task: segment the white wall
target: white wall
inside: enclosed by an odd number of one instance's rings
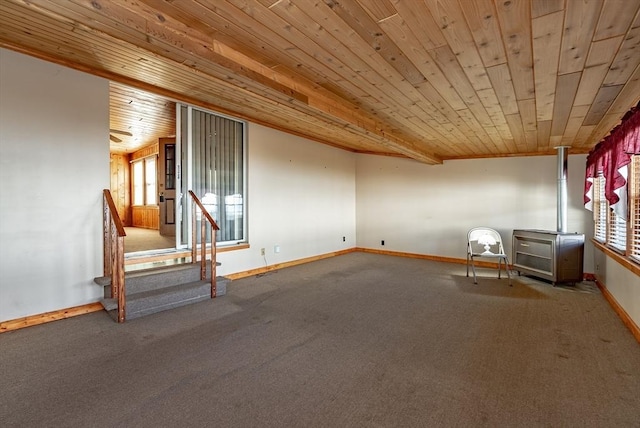
[[[109,104],[108,81],[0,48],[0,321],[8,320],[98,301],[101,290],[92,284],[92,278],[102,274],[102,189],[109,187]]]
[[[466,233],[470,228],[483,225],[495,228],[503,236],[507,253],[511,255],[511,236],[514,228],[557,230],[557,164],[555,156],[502,158],[448,161],[441,165],[429,166],[411,160],[370,155],[360,155],[357,159],[357,243],[361,247],[465,259],[466,255]],[[582,207],[586,155],[568,156],[568,232],[585,233],[585,272],[593,272],[593,247],[589,241],[592,236],[592,215]]]
[[[597,247],[594,251],[595,276],[604,285],[618,303],[626,312],[636,325],[640,327],[640,279],[637,275],[627,268],[623,266],[614,259],[608,256]]]
[[[218,253],[218,260],[223,264],[217,271],[222,275],[250,270],[276,264],[334,252],[355,246],[355,199],[355,154],[255,124],[248,124],[248,185],[249,249]],[[266,259],[260,255],[260,248],[265,248]],[[280,253],[273,252],[276,245],[280,247]]]

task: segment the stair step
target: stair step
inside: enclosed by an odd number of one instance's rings
[[[186,284],[200,280],[200,264],[181,264],[128,272],[125,273],[125,287],[127,295],[141,292],[154,290],[160,288],[168,287],[179,284]],[[93,279],[96,284],[105,287],[104,296],[109,298],[110,294],[111,277],[98,277]],[[210,268],[207,271],[207,279],[211,276]]]
[[[130,320],[154,313],[205,300],[211,299],[210,265],[208,265],[207,279],[200,280],[200,264],[194,264],[190,263],[158,267],[125,273],[126,319]],[[111,298],[111,277],[94,277],[94,282],[104,288],[104,297],[101,301],[102,305],[112,317],[117,317],[117,301]],[[226,294],[226,286],[229,280],[219,275],[216,279],[218,297]]]
[[[126,319],[130,320],[162,311],[206,300],[211,298],[210,280],[199,280],[192,282],[133,293],[127,293],[126,306]],[[223,277],[216,278],[217,294],[217,298],[226,294],[226,287],[229,280]],[[104,307],[109,313],[117,312],[117,299],[105,298],[100,301]]]

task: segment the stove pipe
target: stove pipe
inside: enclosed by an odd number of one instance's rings
[[[557,151],[557,231],[563,233],[567,233],[567,174],[568,152],[568,146],[561,146],[556,147]]]

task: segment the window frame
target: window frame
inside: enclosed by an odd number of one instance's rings
[[[216,205],[210,213],[221,229],[216,235],[216,247],[220,250],[247,248],[249,244],[248,217],[248,123],[240,119],[203,108],[179,102],[177,107],[180,141],[182,175],[183,179],[180,183],[184,196],[191,189],[206,207]],[[181,232],[181,246],[200,245],[200,242],[192,243],[192,222],[188,218],[192,209],[183,210]],[[212,145],[203,147],[203,142],[198,143],[196,136],[202,137],[195,124],[206,126],[207,120],[211,120],[223,128],[209,128],[213,137],[207,141]],[[238,233],[242,236],[225,237],[225,229],[230,230],[226,221],[230,219],[230,214],[233,214],[232,222],[236,222],[236,227],[229,233]],[[211,171],[198,165],[197,154],[203,159],[212,161],[215,166]],[[221,183],[231,184],[241,182],[238,186],[229,185],[237,190],[231,194],[222,190],[227,186]],[[237,134],[225,132],[223,123],[232,127],[238,127]],[[208,196],[215,199],[216,203],[205,204],[204,198]],[[184,206],[191,207],[192,200],[185,196]],[[237,151],[231,150],[228,144],[235,145]],[[207,171],[203,176],[196,171],[200,168],[200,172]],[[210,245],[210,235],[205,244]],[[232,135],[238,139],[228,140]],[[211,187],[212,182],[218,183]]]
[[[627,185],[628,198],[627,199],[629,218],[626,222],[617,216],[604,196],[605,178],[601,173],[593,181],[594,244],[634,271],[640,272],[640,155],[632,155],[629,167],[629,173]],[[600,231],[606,230],[604,241]]]
[[[594,202],[593,206],[594,220],[594,239],[595,239],[602,243],[606,243],[607,237],[607,218],[608,204],[605,197],[604,182],[604,176],[600,174],[593,180],[593,188]]]
[[[628,187],[629,195],[628,199],[629,207],[629,221],[627,233],[627,253],[629,258],[634,262],[640,265],[640,155],[634,155],[631,159]]]
[[[158,194],[157,169],[158,167],[158,158],[157,153],[153,155],[144,157],[131,161],[131,188],[132,192],[131,196],[132,206],[141,206],[148,207],[152,206],[156,207],[159,206],[157,194]],[[154,179],[153,183],[147,182],[148,174],[148,166],[151,162],[153,160],[154,167],[154,171],[153,175]],[[136,178],[135,170],[138,165],[141,165],[141,173],[142,183],[138,183],[139,178]],[[140,189],[142,193],[142,204],[137,203],[137,193]],[[149,184],[153,184],[153,189],[149,188]]]

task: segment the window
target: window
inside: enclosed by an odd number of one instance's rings
[[[608,223],[609,229],[607,243],[612,247],[624,254],[626,250],[626,235],[627,237],[626,228],[627,226],[626,221],[616,214],[614,210],[609,209],[609,218]]]
[[[168,190],[174,190],[175,188],[176,177],[175,173],[176,157],[176,144],[165,144],[165,188]]]
[[[157,186],[156,157],[152,156],[143,159],[137,160],[132,163],[133,177],[133,205],[157,205]]]
[[[218,246],[246,242],[246,209],[247,205],[246,192],[245,127],[243,122],[188,106],[182,105],[179,112],[181,143],[183,152],[182,172],[187,174],[188,182],[183,182],[183,195],[192,189],[221,229],[215,234]],[[189,234],[188,230],[189,222],[185,220],[188,210],[183,210],[183,229],[181,233],[184,243]],[[191,204],[189,200],[184,200],[185,205]],[[207,236],[207,243],[211,238]]]
[[[594,239],[622,254],[626,255],[636,263],[640,263],[640,155],[633,155],[629,166],[628,195],[628,205],[629,221],[627,221],[618,214],[611,207],[605,196],[606,179],[601,173],[593,182]]]
[[[607,222],[607,204],[604,192],[604,177],[600,174],[594,181],[593,185],[594,187],[594,219],[595,223],[594,234],[594,238],[603,243],[606,242]]]
[[[156,158],[154,157],[144,159],[145,169],[145,205],[157,205],[156,195],[157,191],[156,190],[157,187],[156,182]]]
[[[133,169],[133,205],[144,205],[144,165],[142,161],[132,163]]]
[[[630,183],[629,204],[630,213],[629,230],[629,257],[640,264],[640,155],[636,155],[632,157],[632,164],[629,185]]]
[[[585,180],[585,208],[593,211],[594,225],[594,241],[603,245],[606,251],[620,262],[635,270],[640,263],[640,102],[623,117],[620,124],[606,137],[593,148],[587,157]]]

